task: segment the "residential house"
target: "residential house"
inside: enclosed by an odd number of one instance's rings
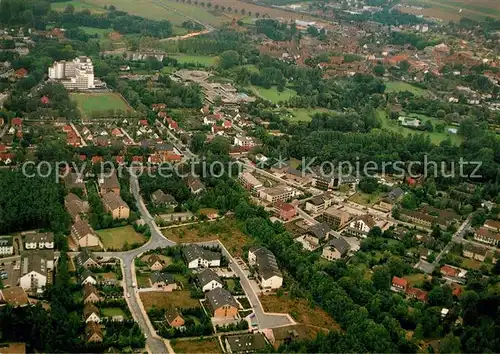
[[[279,213],[280,220],[281,219],[285,221],[288,221],[294,218],[297,214],[297,212],[295,206],[289,203],[284,203],[280,201],[276,203],[276,207]]]
[[[322,257],[328,260],[336,260],[342,258],[347,255],[350,249],[350,244],[342,237],[337,238],[333,238],[327,242],[323,249],[322,253]]]
[[[348,213],[339,209],[333,208],[335,207],[331,207],[325,210],[324,210],[321,216],[323,222],[327,223],[334,230],[338,230],[343,228],[347,224],[351,217],[352,216]]]
[[[177,328],[184,326],[185,322],[185,321],[179,312],[175,308],[171,307],[166,310],[165,314],[165,318],[170,327]]]
[[[186,179],[186,183],[192,194],[198,195],[199,194],[205,191],[206,189],[202,182],[197,178],[190,176]]]
[[[80,189],[86,193],[86,189],[83,175],[79,173],[72,172],[67,174],[66,175],[63,179],[64,180],[64,184],[67,190],[78,189]]]
[[[54,234],[50,232],[42,233],[34,232],[36,233],[26,233],[24,236],[25,240],[24,241],[24,245],[26,250],[41,249],[54,249]]]
[[[130,210],[128,206],[122,199],[120,195],[112,192],[103,195],[102,200],[105,211],[111,213],[113,219],[128,219],[130,215]]]
[[[406,279],[397,277],[398,276],[394,276],[392,279],[391,291],[392,290],[398,292],[406,293],[408,286],[408,282]]]
[[[103,340],[103,335],[101,327],[98,323],[91,321],[92,322],[87,322],[85,329],[85,334],[86,342],[89,343],[101,343]]]
[[[83,293],[83,300],[84,304],[91,303],[95,303],[100,301],[101,300],[99,296],[99,294],[95,286],[91,282],[87,282],[84,284]]]
[[[260,190],[259,195],[261,199],[274,204],[278,201],[285,202],[293,198],[299,194],[297,190],[294,188],[283,185],[278,185],[278,186],[267,188]]]
[[[500,233],[494,231],[489,228],[483,226],[475,230],[474,235],[474,240],[487,244],[495,246],[498,246],[500,242]]]
[[[194,269],[202,267],[216,267],[220,266],[221,258],[221,253],[211,251],[200,246],[195,244],[189,244],[191,245],[184,246],[182,250],[183,255],[188,265],[188,269]]]
[[[69,193],[65,198],[65,206],[67,211],[70,215],[73,221],[76,222],[82,220],[82,216],[89,211],[89,203],[80,199],[79,197],[72,193]]]
[[[83,312],[84,320],[86,323],[92,322],[99,323],[101,322],[99,309],[93,304],[91,303],[86,303],[84,306]]]
[[[482,262],[485,260],[489,253],[487,248],[481,247],[473,244],[467,243],[463,244],[463,249],[462,253],[464,257],[476,260]]]
[[[309,211],[314,214],[317,214],[331,206],[333,202],[333,198],[326,194],[323,195],[314,197],[306,201],[305,207],[306,211]]]
[[[386,210],[387,211],[392,211],[392,209],[397,202],[401,199],[404,194],[404,190],[399,187],[395,187],[397,188],[392,189],[386,197],[379,202],[378,206],[382,209]]]
[[[418,300],[423,302],[427,302],[428,298],[428,292],[425,291],[418,288],[410,287],[406,290],[406,295],[410,298],[414,298]]]
[[[49,275],[49,269],[48,260],[46,256],[38,253],[30,252],[26,252],[21,258],[21,276],[19,280],[19,284],[24,290],[28,290],[40,293],[47,284],[47,280]]]
[[[266,339],[262,333],[252,333],[250,334],[244,334],[229,336],[225,337],[224,341],[226,347],[227,353],[244,353],[261,352],[265,350],[267,345]]]
[[[372,217],[369,215],[363,215],[357,217],[350,222],[347,228],[343,231],[343,235],[344,234],[361,238],[366,238],[369,232],[376,224]]]
[[[120,184],[118,180],[118,178],[116,174],[116,170],[114,170],[107,173],[103,173],[99,175],[98,180],[100,191],[101,196],[108,193],[113,192],[119,195],[120,193]]]
[[[161,271],[163,268],[165,264],[164,260],[158,255],[157,254],[153,254],[148,257],[146,262],[151,270],[154,271]]]
[[[237,146],[247,148],[249,149],[252,148],[256,145],[254,139],[251,137],[238,135],[234,137],[234,145]],[[230,128],[230,127],[231,126],[227,127]]]
[[[96,247],[100,246],[100,242],[99,238],[92,228],[86,220],[79,220],[74,223],[71,228],[71,236],[77,245],[81,247]]]
[[[463,269],[449,265],[446,264],[440,268],[440,272],[443,278],[450,281],[460,283],[465,283],[465,279],[467,274],[467,271]]]
[[[151,199],[154,205],[158,207],[159,206],[173,206],[177,205],[177,201],[176,200],[172,195],[164,193],[161,189],[158,189],[158,190],[151,194]]]
[[[157,290],[162,290],[167,292],[171,292],[177,289],[177,284],[172,274],[161,272],[155,272],[150,275],[149,280],[152,288],[153,288]]]
[[[211,311],[212,316],[216,318],[236,318],[238,313],[238,309],[239,305],[230,292],[225,289],[219,288],[215,288],[205,294],[206,300],[208,306]]]
[[[30,301],[23,288],[19,286],[13,286],[1,289],[0,290],[0,306],[7,305],[15,308],[19,307],[23,307],[29,305]],[[0,352],[2,352],[1,347]]]
[[[256,192],[263,187],[262,183],[249,172],[243,172],[239,174],[238,178],[239,180],[246,189],[252,191],[252,192]]]
[[[304,241],[311,245],[312,250],[320,246],[319,245],[327,241],[330,235],[331,229],[329,225],[325,223],[319,223],[309,227],[306,232],[304,236]]]
[[[218,287],[221,288],[223,287],[223,283],[219,277],[213,270],[209,269],[205,269],[198,273],[196,277],[197,281],[203,292],[206,292],[214,289]]]
[[[80,284],[84,286],[87,284],[97,285],[97,278],[89,269],[85,269],[79,276]]]
[[[261,287],[264,289],[269,289],[273,290],[281,287],[283,282],[283,277],[279,268],[274,254],[269,250],[263,247],[251,247],[248,253],[248,257],[249,265],[256,268],[259,282]]]
[[[5,237],[0,237],[0,256],[9,256],[13,254],[14,252],[13,242],[13,238],[10,236],[3,236]]]
[[[85,248],[83,248],[81,252],[77,255],[76,255],[74,259],[75,267],[80,268],[78,267],[88,268],[86,269],[91,268],[98,267],[100,266],[97,258],[89,249]]]
[[[436,218],[434,216],[430,215],[417,211],[406,209],[402,209],[400,212],[400,216],[402,220],[406,221],[422,226],[429,228],[430,228],[435,221]]]

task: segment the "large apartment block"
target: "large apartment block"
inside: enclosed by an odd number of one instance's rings
[[[338,230],[344,227],[348,222],[351,217],[350,213],[334,208],[336,207],[331,207],[322,212],[322,221],[326,223],[334,230]]]
[[[260,198],[266,201],[271,203],[275,203],[279,201],[285,202],[293,198],[298,195],[298,191],[294,188],[281,185],[277,185],[279,186],[264,189],[260,191]]]
[[[84,56],[80,56],[70,61],[57,61],[49,68],[48,73],[49,79],[59,81],[67,90],[86,90],[93,89],[99,86],[105,85],[99,80],[94,78],[94,69],[93,64],[90,58]]]

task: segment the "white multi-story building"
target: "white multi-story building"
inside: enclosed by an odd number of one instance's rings
[[[13,245],[13,241],[12,237],[8,236],[6,237],[0,237],[0,256],[4,256],[11,255],[14,253]]]
[[[281,287],[283,282],[283,278],[281,273],[278,267],[275,257],[273,253],[267,249],[263,247],[251,247],[248,253],[248,257],[249,265],[256,268],[258,275],[258,279],[260,286],[264,289],[277,289]]]
[[[59,81],[69,90],[84,90],[93,89],[103,84],[100,81],[95,79],[94,74],[94,69],[93,64],[90,58],[83,56],[75,58],[73,61],[56,61],[48,71],[49,79]]]
[[[49,232],[45,233],[29,233],[25,234],[25,250],[42,249],[54,249],[54,234]]]

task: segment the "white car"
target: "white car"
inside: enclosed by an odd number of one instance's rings
[[[131,295],[130,294],[129,292],[127,295],[127,296],[129,299]]]
[[[134,281],[132,284],[132,287],[136,288],[134,287],[136,287],[136,283]]]

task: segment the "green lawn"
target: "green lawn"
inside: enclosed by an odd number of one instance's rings
[[[72,93],[71,98],[76,101],[80,109],[84,115],[88,116],[92,114],[92,112],[98,111],[115,110],[131,110],[131,107],[118,94],[112,93]]]
[[[432,278],[431,276],[420,273],[416,274],[414,274],[406,276],[404,276],[404,280],[405,278],[409,283],[411,286],[415,286],[419,287],[423,285],[423,284],[426,280],[430,281]]]
[[[125,244],[131,245],[136,243],[143,244],[146,240],[145,236],[135,231],[132,226],[129,225],[127,226],[109,229],[98,230],[97,233],[100,237],[103,244],[106,249],[111,249],[118,250],[123,248]]]
[[[149,277],[151,273],[147,272],[142,272],[141,270],[141,273],[136,275],[137,277],[137,284],[139,288],[150,288],[151,286],[149,279]]]
[[[260,97],[273,103],[277,103],[281,101],[286,101],[291,98],[297,95],[296,91],[292,89],[285,88],[283,92],[279,92],[276,87],[273,87],[268,89],[253,85],[248,86],[252,92],[256,95]]]
[[[386,88],[385,92],[397,92],[408,91],[418,96],[427,96],[430,94],[425,90],[420,88],[412,85],[408,83],[400,81],[387,81],[389,82],[385,82]]]
[[[51,3],[51,9],[55,10],[56,11],[64,11],[67,5],[73,5],[76,11],[89,10],[94,13],[101,13],[105,12],[105,9],[96,5],[81,1],[77,0],[73,0],[71,1],[59,2],[55,2]]]
[[[108,308],[104,308],[101,310],[103,318],[104,317],[123,316],[124,319],[128,318],[127,317],[126,313],[120,308],[118,307],[112,307]]]
[[[81,26],[80,28],[86,33],[90,35],[96,35],[94,34],[100,35],[98,36],[102,38],[104,37],[113,30],[109,29],[104,29],[100,28],[90,27]]]
[[[291,122],[310,122],[312,119],[312,117],[315,113],[328,112],[328,110],[323,108],[290,108],[292,109],[287,109],[288,113],[283,119],[287,120]]]
[[[358,192],[348,199],[352,200],[351,201],[361,205],[368,206],[372,206],[372,205],[377,203],[380,199],[379,193],[369,194],[361,192]]]
[[[193,63],[202,65],[208,67],[214,66],[217,62],[217,57],[212,56],[194,55],[175,54],[171,56],[174,58],[181,64],[186,63]]]
[[[452,126],[446,126],[444,133],[432,132],[428,132],[416,130],[401,126],[398,121],[393,121],[388,119],[386,112],[382,110],[377,110],[377,116],[380,121],[382,125],[382,129],[398,133],[407,136],[410,134],[424,134],[429,135],[432,143],[438,145],[449,138],[454,145],[460,145],[463,141],[463,137],[457,134],[451,134],[447,133],[447,129]],[[431,120],[434,126],[438,120],[433,118],[422,115],[414,114],[409,114],[409,116],[417,116],[421,120],[421,124],[424,124],[426,120]]]

